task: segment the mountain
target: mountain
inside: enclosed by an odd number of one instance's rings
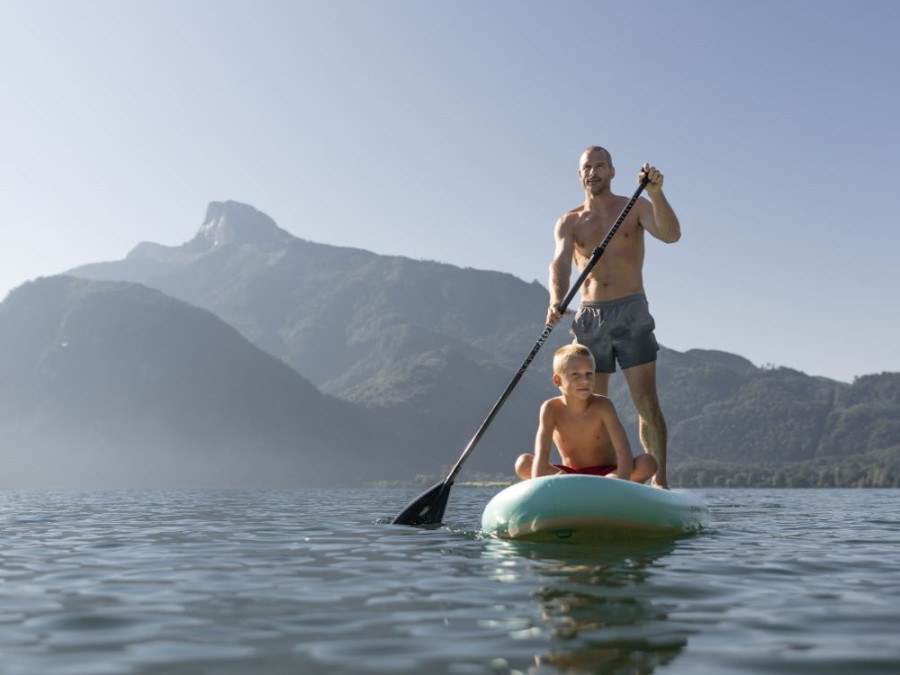
[[[425,462],[411,453],[403,438],[361,407],[327,396],[282,362],[254,346],[215,315],[140,285],[122,282],[99,282],[54,276],[28,283],[11,292],[0,306],[0,446],[5,452],[0,485],[7,487],[283,487],[357,483],[377,477],[387,479]]]
[[[320,244],[293,237],[252,207],[234,202],[213,202],[197,234],[185,244],[171,248],[142,242],[124,260],[81,266],[68,274],[98,280],[125,280],[143,284],[215,313],[263,350],[282,360],[326,393],[365,406],[402,433],[422,453],[442,460],[434,470],[446,468],[456,459],[539,336],[548,292],[538,283],[527,284],[511,275]],[[516,455],[532,447],[537,406],[552,392],[548,358],[534,362],[504,408],[502,421],[493,425],[471,460],[472,468],[488,471],[509,470]],[[543,348],[549,352],[570,339],[561,328]]]
[[[863,376],[848,384],[810,376],[790,368],[754,369],[719,388],[720,397],[685,417],[670,416],[670,444],[679,457],[673,475],[678,485],[731,485],[900,487],[900,373],[885,373]],[[677,377],[664,388],[663,406],[676,412],[684,402],[685,394]],[[680,382],[697,382],[694,373],[685,373]]]
[[[539,283],[526,283],[510,275],[315,243],[294,237],[252,207],[234,202],[213,202],[196,236],[179,247],[140,243],[124,260],[86,265],[69,272],[81,278],[137,282],[214,313],[258,347],[284,362],[322,391],[363,408],[403,437],[432,473],[443,473],[458,456],[537,339],[549,294]],[[671,472],[683,484],[725,484],[732,481],[810,484],[832,481],[855,484],[900,484],[900,442],[897,373],[867,376],[849,385],[787,369],[761,369],[739,356],[709,349],[678,352],[662,347],[658,367],[660,396],[669,427]],[[510,475],[514,456],[532,447],[539,402],[556,393],[550,382],[550,354],[569,337],[561,326],[550,337],[467,464],[467,472]],[[636,416],[622,377],[613,377],[610,395],[625,421],[634,447],[639,447]],[[862,478],[853,471],[828,479],[823,472],[842,466],[862,466]],[[411,464],[399,470],[398,477],[410,479],[416,472]]]

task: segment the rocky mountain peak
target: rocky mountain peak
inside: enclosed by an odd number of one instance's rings
[[[203,224],[193,241],[195,245],[201,243],[209,247],[216,247],[231,243],[244,244],[257,244],[275,241],[282,241],[291,236],[279,227],[270,217],[249,205],[234,201],[210,202]]]

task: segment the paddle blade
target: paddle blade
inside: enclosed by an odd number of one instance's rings
[[[392,524],[399,524],[416,526],[425,525],[440,525],[449,497],[449,486],[444,481],[437,484],[411,502],[393,519]]]

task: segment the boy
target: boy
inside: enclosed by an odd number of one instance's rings
[[[645,453],[633,458],[627,435],[609,398],[593,393],[595,365],[591,351],[582,344],[573,343],[558,349],[553,360],[553,382],[560,389],[561,395],[545,401],[541,408],[534,455],[527,453],[518,457],[515,467],[517,475],[522,479],[565,473],[576,473],[616,477],[637,482],[644,482],[653,476],[658,467],[652,455]],[[559,465],[550,463],[551,442],[555,443],[562,461]]]

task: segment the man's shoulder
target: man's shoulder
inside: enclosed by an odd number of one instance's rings
[[[557,228],[563,228],[567,229],[573,227],[578,221],[579,217],[585,213],[585,209],[584,205],[579,205],[564,213],[560,217],[557,222]]]

